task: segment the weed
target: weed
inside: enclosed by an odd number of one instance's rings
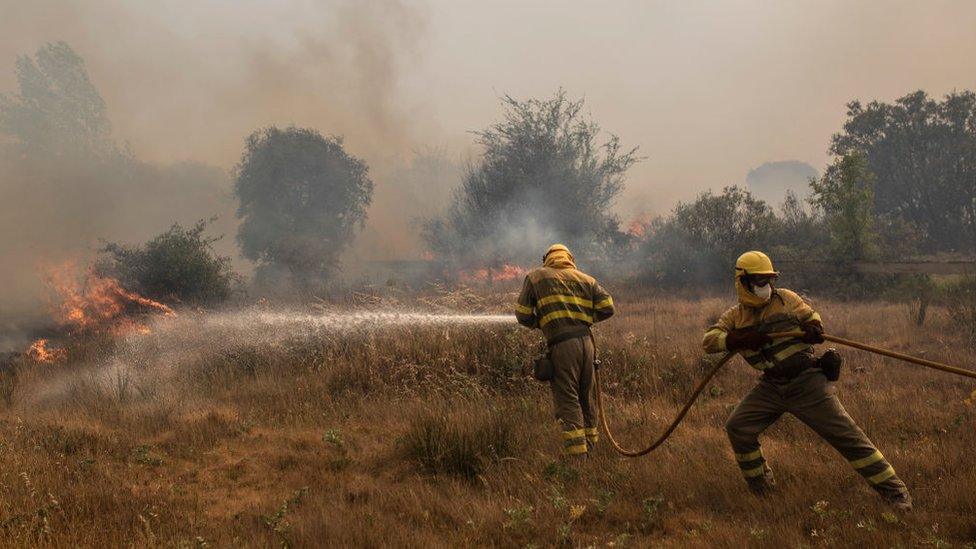
[[[568,501],[557,486],[549,486],[549,501],[555,510],[559,511],[567,508],[569,504]]]
[[[290,509],[302,501],[308,491],[308,487],[302,487],[294,492],[288,499],[284,500],[277,510],[272,515],[262,516],[262,523],[277,536],[283,547],[291,547],[292,545],[288,537],[290,531],[291,525],[286,519],[286,515]]]
[[[659,509],[665,500],[661,495],[656,496],[643,499],[641,504],[643,513],[646,519],[650,521],[655,520]]]
[[[504,524],[504,529],[513,530],[519,529],[531,523],[532,515],[534,508],[530,505],[519,505],[515,507],[502,509],[508,518]]]
[[[543,470],[543,478],[550,482],[567,483],[575,481],[580,478],[580,473],[577,469],[564,462],[554,461],[547,464]]]
[[[163,464],[164,461],[162,457],[152,452],[152,446],[143,444],[134,448],[133,453],[133,457],[136,462],[146,466],[155,467]]]
[[[605,514],[609,508],[615,495],[613,491],[608,489],[601,489],[595,502],[597,513],[601,515]]]
[[[425,414],[414,419],[402,440],[407,456],[418,464],[424,471],[434,474],[446,473],[473,480],[485,471],[488,466],[514,453],[516,449],[515,426],[510,415],[502,413],[491,413],[480,417],[466,417]]]
[[[323,438],[324,442],[332,445],[338,448],[343,448],[343,440],[340,431],[337,429],[329,429],[324,433]]]

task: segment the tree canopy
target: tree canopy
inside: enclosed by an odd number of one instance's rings
[[[779,222],[770,207],[761,200],[754,198],[750,192],[737,186],[730,186],[717,195],[709,191],[702,193],[692,202],[678,204],[667,217],[657,219],[650,226],[641,250],[641,268],[646,278],[664,284],[710,283],[725,280],[731,272],[736,257],[744,251],[767,246],[773,242]]]
[[[243,255],[258,263],[260,276],[271,276],[282,269],[301,289],[310,290],[334,274],[339,265],[339,256],[353,238],[356,228],[364,225],[373,190],[366,163],[346,153],[341,138],[323,136],[315,130],[291,127],[284,130],[271,127],[255,131],[247,138],[242,159],[236,170],[235,192],[239,201],[238,216],[241,220],[238,237]]]
[[[70,154],[99,155],[115,152],[106,104],[90,80],[82,58],[65,42],[55,42],[40,46],[34,58],[24,55],[17,57],[15,72],[20,92],[13,95],[0,94],[0,132],[14,138],[22,153],[29,155],[65,156]]]
[[[571,101],[561,90],[549,99],[521,101],[508,96],[502,100],[505,111],[503,119],[476,134],[484,152],[479,161],[467,171],[445,216],[429,221],[424,228],[424,238],[434,252],[455,259],[475,258],[479,260],[535,258],[551,242],[564,242],[581,252],[602,254],[619,235],[619,220],[609,209],[622,187],[626,171],[637,161],[636,150],[623,150],[617,137],[610,135],[602,144],[598,140],[601,128],[583,113],[583,101]]]
[[[892,104],[874,101],[864,105],[857,101],[848,104],[848,118],[841,131],[832,138],[831,152],[841,158],[858,152],[866,156],[867,169],[875,175],[874,209],[876,214],[902,220],[913,226],[922,237],[927,251],[949,251],[976,252],[976,94],[970,91],[949,94],[941,101],[929,98],[925,92],[917,91],[897,100]]]

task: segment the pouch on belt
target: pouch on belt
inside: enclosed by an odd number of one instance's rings
[[[817,365],[822,371],[828,381],[835,382],[839,379],[843,359],[836,349],[830,348],[821,355],[817,360]]]
[[[554,368],[553,363],[548,352],[535,359],[533,367],[533,377],[539,381],[551,381],[554,376]]]

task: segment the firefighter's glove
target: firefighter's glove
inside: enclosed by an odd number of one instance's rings
[[[805,343],[814,344],[823,343],[825,340],[822,326],[811,323],[802,326],[803,334],[799,339]]]
[[[726,348],[730,351],[735,351],[745,349],[753,351],[757,351],[765,345],[771,343],[771,338],[766,334],[760,332],[752,328],[743,328],[734,330],[728,332],[726,338]]]

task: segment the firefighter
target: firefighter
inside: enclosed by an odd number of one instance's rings
[[[811,345],[824,342],[821,317],[795,292],[774,286],[778,275],[769,257],[760,251],[749,251],[739,256],[735,266],[735,285],[739,303],[726,311],[704,335],[703,346],[706,352],[739,352],[752,367],[763,372],[758,383],[732,412],[725,426],[739,466],[750,489],[761,496],[775,485],[772,471],[766,462],[757,437],[787,412],[798,418],[831,444],[886,502],[900,510],[911,510],[912,500],[905,485],[888,462],[849,415],[836,395],[836,387],[825,377],[826,358],[836,351],[829,351],[818,361]],[[796,331],[802,329],[803,337],[771,339],[766,333]]]
[[[563,244],[553,244],[543,256],[543,266],[527,273],[516,306],[516,318],[524,327],[541,329],[546,339],[553,370],[551,385],[556,416],[562,429],[563,452],[569,456],[587,457],[589,450],[598,442],[597,415],[595,407],[594,366],[594,349],[590,328],[592,324],[606,319],[614,314],[613,298],[592,277],[576,269],[572,253]]]

